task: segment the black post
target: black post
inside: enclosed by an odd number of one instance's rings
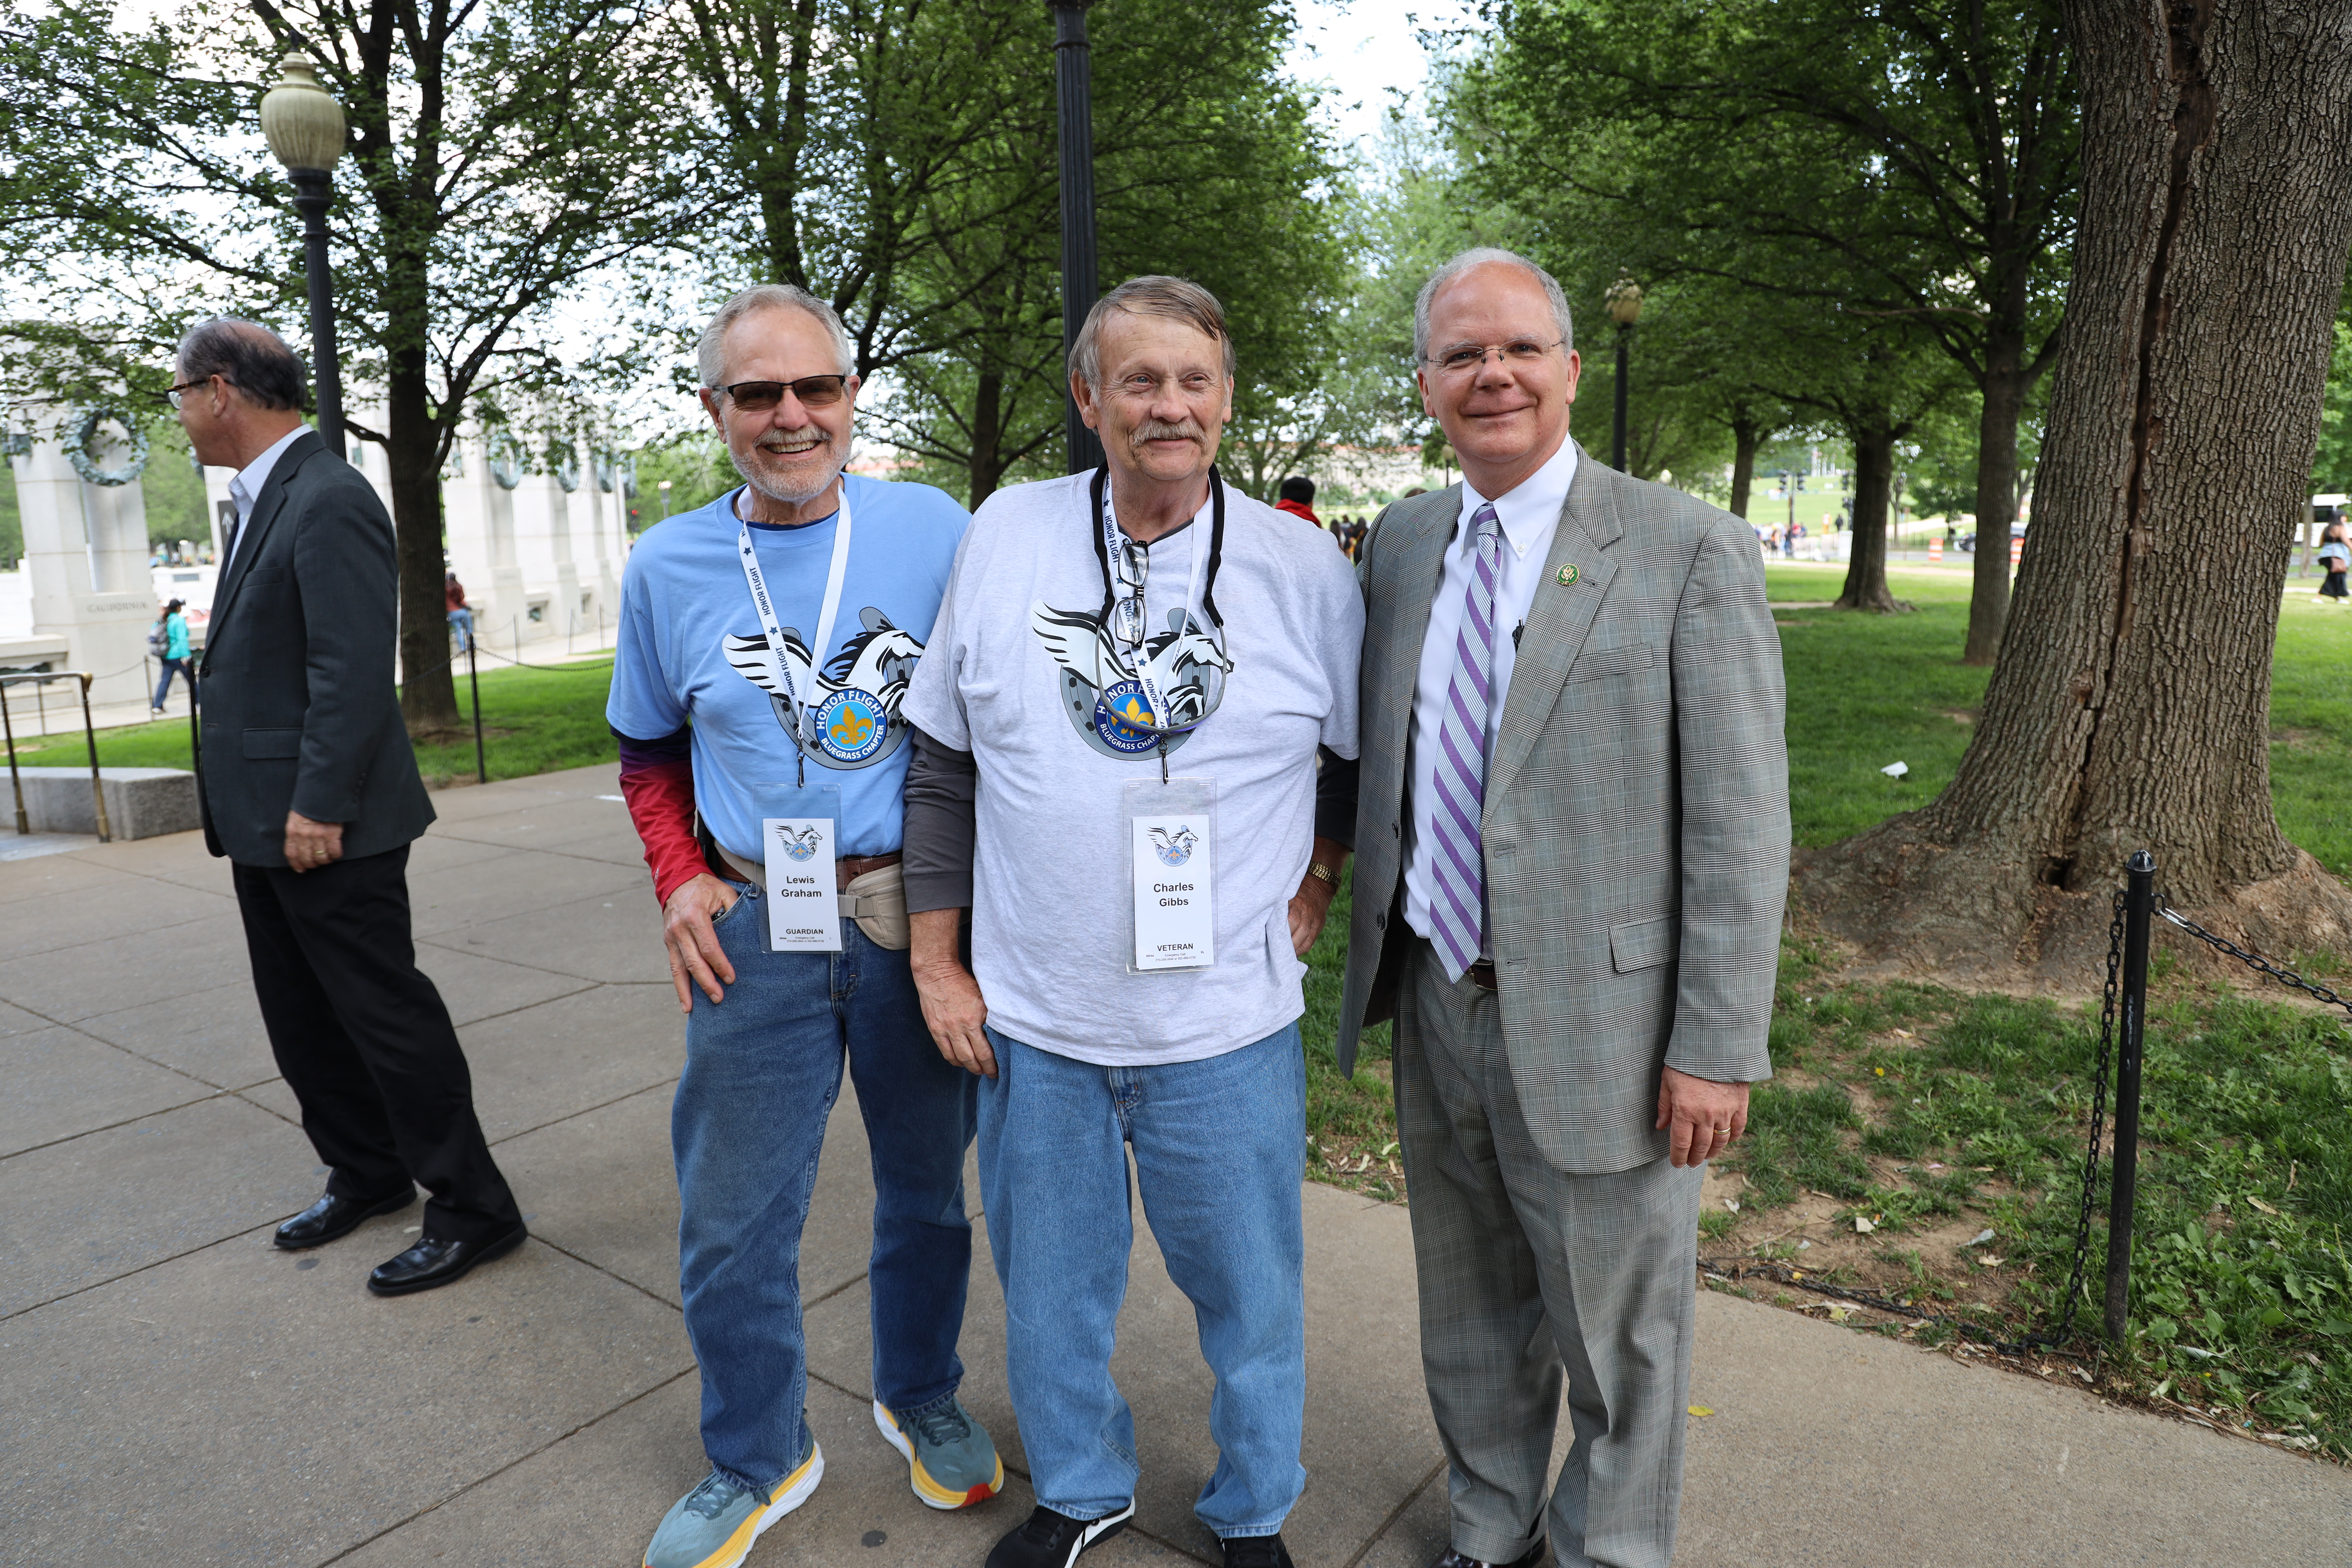
[[[336,343],[326,216],[331,197],[331,174],[326,170],[295,169],[289,171],[296,194],[293,202],[305,219],[305,250],[318,430],[330,451],[347,461]]]
[[[1621,322],[1617,331],[1612,450],[1612,466],[1622,473],[1627,471],[1628,403],[1631,326]]]
[[[1051,0],[1055,13],[1065,348],[1067,354],[1098,294],[1090,103],[1090,56],[1085,12],[1093,0]],[[1100,438],[1082,420],[1075,398],[1067,398],[1066,411],[1067,472],[1087,472],[1102,464]]]
[[[483,722],[479,706],[478,679],[474,637],[469,631],[467,635],[467,650],[478,758],[478,783],[488,784],[484,742]]]
[[[2104,1327],[2109,1339],[2121,1342],[2126,1330],[2145,1020],[2146,996],[2156,864],[2148,851],[2136,851],[2127,863],[2125,934],[2117,1052],[2117,1070]]]
[[[24,799],[19,768],[13,738],[13,721],[7,706],[8,682],[0,679],[0,735],[5,735],[14,798],[16,831],[21,835],[29,833],[28,816]]]
[[[103,794],[100,768],[89,705],[89,691],[93,678],[86,673],[80,673],[79,679],[91,778],[95,823],[98,836],[101,843],[110,842],[111,835],[109,816]]]

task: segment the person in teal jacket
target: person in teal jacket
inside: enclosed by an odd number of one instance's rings
[[[193,703],[196,699],[196,680],[192,665],[190,635],[182,600],[174,597],[164,605],[160,626],[164,641],[161,660],[162,675],[151,704],[152,713],[162,715],[175,671],[187,681]]]

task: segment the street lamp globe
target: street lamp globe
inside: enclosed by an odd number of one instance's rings
[[[305,262],[313,359],[312,363],[318,431],[330,451],[341,457],[345,452],[326,217],[331,200],[331,171],[344,152],[345,122],[341,106],[318,80],[311,62],[297,53],[282,58],[280,79],[260,101],[260,121],[272,153],[287,169],[305,226]]]
[[[280,80],[263,97],[259,110],[263,132],[274,156],[289,170],[331,171],[343,153],[346,124],[340,105],[317,79],[313,64],[301,55],[288,55],[280,63]]]
[[[1643,308],[1643,293],[1640,285],[1629,277],[1621,276],[1609,289],[1604,297],[1605,308],[1612,320],[1622,328],[1631,328],[1637,323]]]

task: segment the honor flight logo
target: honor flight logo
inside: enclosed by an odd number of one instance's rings
[[[1063,710],[1081,738],[1101,754],[1121,760],[1154,751],[1160,738],[1134,721],[1180,726],[1197,721],[1206,710],[1210,671],[1230,673],[1233,664],[1188,609],[1171,609],[1168,630],[1147,638],[1142,649],[1144,671],[1164,696],[1172,714],[1163,717],[1151,714],[1145,689],[1122,665],[1118,646],[1101,616],[1056,609],[1040,601],[1033,605],[1033,629],[1058,666]],[[1167,736],[1167,746],[1172,753],[1190,735],[1186,733]]]
[[[1199,838],[1189,827],[1179,826],[1172,835],[1165,826],[1154,825],[1149,830],[1157,855],[1162,863],[1172,868],[1186,865]]]
[[[910,634],[893,626],[880,611],[870,606],[860,612],[861,629],[820,672],[812,670],[809,651],[795,627],[784,627],[782,657],[795,690],[807,709],[815,743],[810,754],[823,765],[840,770],[864,769],[887,757],[905,742],[906,727],[898,721],[899,709],[925,646]],[[786,694],[774,684],[766,658],[766,637],[728,635],[723,638],[724,654],[730,666],[768,694],[781,726],[793,734],[793,722]]]

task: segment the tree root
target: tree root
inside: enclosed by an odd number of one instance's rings
[[[1930,836],[1915,813],[1895,817],[1840,845],[1799,854],[1792,868],[1790,900],[1795,921],[1854,947],[1864,970],[1999,987],[2039,984],[2095,991],[2104,986],[2114,889],[2124,885],[2123,868],[2071,889],[2040,879],[2038,858],[1998,838],[1950,843]],[[2352,891],[2305,852],[2294,848],[2288,870],[2179,910],[2204,928],[2285,968],[2324,954],[2352,959]],[[2158,919],[2154,951],[2170,955],[2189,974],[2253,985],[2270,985],[2244,965]]]

